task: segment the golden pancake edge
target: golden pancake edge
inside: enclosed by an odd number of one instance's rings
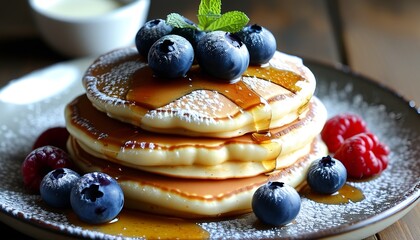
[[[302,62],[300,58],[285,54],[277,51],[269,62],[262,66],[250,66],[243,75],[242,80],[235,83],[228,84],[224,81],[212,78],[202,73],[197,65],[193,66],[184,78],[172,79],[161,79],[154,77],[151,69],[147,67],[146,60],[141,57],[134,48],[122,48],[100,56],[87,70],[83,78],[83,83],[88,97],[96,108],[106,113],[111,117],[138,126],[143,129],[154,132],[193,136],[228,138],[242,135],[247,133],[279,127],[296,120],[313,95],[316,84],[315,78],[312,73]]]

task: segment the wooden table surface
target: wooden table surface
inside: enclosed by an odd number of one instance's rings
[[[281,0],[245,1],[228,1],[224,0],[222,8],[223,12],[235,9],[246,12],[252,23],[257,23],[266,27],[275,34],[279,50],[288,53],[334,66],[341,65],[347,65],[355,72],[372,79],[396,91],[420,111],[420,1],[412,0],[354,0],[350,1],[338,0],[290,1]],[[53,52],[37,35],[32,22],[24,23],[10,19],[11,11],[7,6],[2,10],[9,13],[8,18],[1,21],[0,46],[0,87],[4,86],[8,81],[18,78],[34,70],[68,59]],[[399,221],[368,239],[392,240],[420,239],[420,206],[419,204]],[[175,1],[153,0],[148,19],[163,18],[170,12],[178,12],[191,19],[195,19],[197,5],[196,1],[184,0]],[[0,232],[21,239],[31,239],[0,223]],[[25,8],[20,11],[13,11],[14,19],[28,19],[29,10]]]

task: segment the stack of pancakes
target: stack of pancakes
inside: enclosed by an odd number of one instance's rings
[[[251,211],[251,201],[254,191],[267,181],[281,181],[297,188],[304,180],[309,163],[327,153],[326,148],[318,136],[327,118],[327,113],[323,104],[313,95],[316,85],[315,77],[308,68],[304,66],[300,58],[276,52],[270,62],[261,66],[250,66],[238,82],[228,82],[212,78],[201,71],[198,65],[192,67],[185,77],[174,79],[164,79],[155,77],[146,60],[140,56],[135,48],[126,48],[116,50],[99,57],[87,70],[83,78],[86,93],[78,97],[68,104],[65,112],[67,129],[70,133],[68,149],[75,163],[85,172],[102,171],[116,178],[123,189],[127,207],[155,213],[184,217],[210,217],[232,215]]]

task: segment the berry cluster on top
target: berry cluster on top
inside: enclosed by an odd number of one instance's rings
[[[198,24],[176,13],[169,14],[166,19],[154,19],[147,22],[140,28],[135,37],[135,43],[139,54],[146,58],[155,75],[164,78],[184,77],[196,60],[201,68],[208,74],[216,78],[232,81],[238,79],[250,64],[257,65],[267,63],[273,56],[277,48],[275,38],[269,30],[257,24],[247,25],[249,19],[244,13],[237,11],[228,12],[224,14],[220,13],[221,0],[202,1],[199,7]]]

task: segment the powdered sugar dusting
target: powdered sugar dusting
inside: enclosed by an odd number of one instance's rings
[[[144,117],[154,119],[174,118],[178,118],[182,121],[190,122],[194,122],[205,125],[211,123],[216,123],[214,116],[224,116],[223,108],[225,104],[221,100],[221,95],[216,91],[212,91],[210,96],[209,92],[205,90],[196,90],[187,95],[184,96],[176,101],[170,103],[163,107],[156,110],[152,110],[147,113]]]
[[[84,81],[86,85],[86,91],[97,100],[105,104],[126,104],[127,102],[125,99],[131,85],[129,80],[131,79],[133,73],[147,64],[137,60],[130,60],[125,58],[133,57],[133,52],[136,52],[135,48],[124,48],[106,54],[98,58],[89,68],[86,73]],[[99,69],[109,69],[102,74],[95,73]],[[116,64],[118,58],[120,63],[121,64]]]
[[[377,135],[381,141],[388,145],[391,150],[389,167],[378,177],[369,181],[347,182],[363,192],[365,199],[359,202],[340,205],[330,205],[318,203],[302,197],[302,207],[300,213],[292,223],[282,227],[269,227],[260,225],[253,213],[246,214],[237,218],[199,223],[199,225],[210,233],[212,239],[245,239],[268,238],[284,239],[289,238],[317,238],[338,233],[355,224],[369,219],[395,207],[419,196],[420,162],[420,130],[418,126],[420,117],[409,105],[394,95],[390,95],[376,85],[368,91],[358,78],[339,74],[329,69],[317,68],[316,64],[313,69],[318,79],[317,95],[325,104],[330,116],[343,112],[351,112],[359,114],[366,120],[369,129]],[[23,188],[20,172],[20,166],[24,158],[29,151],[37,135],[47,128],[64,124],[64,105],[82,92],[79,82],[75,81],[74,85],[63,94],[52,97],[44,101],[27,105],[16,106],[0,102],[3,116],[0,120],[0,177],[2,181],[0,188],[0,210],[10,216],[28,221],[37,226],[79,237],[102,239],[120,239],[120,237],[111,236],[72,225],[64,214],[48,211],[42,203],[39,195],[28,194]],[[345,82],[342,78],[352,78]]]
[[[303,64],[302,59],[296,56],[290,55],[282,52],[276,51],[270,63],[271,64],[276,68],[290,71],[298,73],[306,77],[306,71],[304,71],[305,66]]]

